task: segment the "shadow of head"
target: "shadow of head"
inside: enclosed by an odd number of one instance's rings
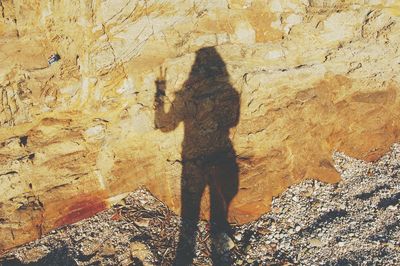
[[[226,68],[225,62],[215,48],[216,47],[206,47],[199,49],[196,53],[196,57],[194,62],[189,76],[189,80],[197,81],[202,79],[213,80],[217,79],[223,81],[228,82],[229,75]]]

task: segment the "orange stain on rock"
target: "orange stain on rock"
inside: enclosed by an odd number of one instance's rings
[[[57,212],[58,209],[58,215],[56,215],[56,220],[53,227],[59,227],[65,225],[71,224],[90,217],[107,208],[107,204],[106,201],[107,197],[105,191],[102,191],[93,193],[80,195],[66,201],[56,203],[55,205],[51,206],[50,210],[51,209]]]

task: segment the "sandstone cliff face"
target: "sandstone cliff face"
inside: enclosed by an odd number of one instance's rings
[[[234,147],[239,168],[239,190],[230,207],[230,220],[241,223],[254,219],[269,209],[271,198],[292,184],[307,178],[314,178],[327,182],[337,182],[339,177],[332,165],[331,153],[336,150],[361,159],[374,161],[387,151],[391,144],[400,139],[399,83],[400,7],[393,1],[365,1],[362,5],[355,1],[185,1],[147,1],[125,0],[93,1],[50,1],[0,1],[0,88],[1,92],[0,113],[0,250],[4,250],[33,239],[54,228],[95,214],[139,186],[144,186],[175,211],[179,212],[183,127],[181,122],[174,131],[166,133],[155,128],[154,96],[160,67],[166,70],[166,97],[172,102],[187,80],[199,49],[213,45],[225,63],[230,84],[240,96],[240,114],[237,126],[230,130],[230,138]],[[56,52],[62,57],[60,61],[48,67],[47,57]],[[202,204],[203,217],[208,213],[208,199],[205,194]],[[201,108],[205,119],[213,113],[212,108]],[[213,102],[210,106],[218,106],[219,102]],[[168,111],[175,107],[165,106]]]

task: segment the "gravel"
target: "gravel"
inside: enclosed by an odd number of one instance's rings
[[[273,200],[271,211],[253,222],[239,226],[233,226],[233,237],[223,236],[224,241],[221,246],[223,260],[232,265],[400,265],[400,145],[396,144],[392,147],[391,151],[375,163],[367,163],[339,153],[334,154],[335,166],[343,180],[336,184],[327,184],[313,180],[307,180],[291,187]],[[180,218],[144,189],[139,189],[128,196],[119,204],[90,218],[71,225],[62,227],[35,241],[10,251],[0,259],[0,265],[25,265],[31,263],[38,265],[171,265],[179,234]],[[204,220],[199,227],[195,265],[211,265],[210,254],[211,248],[209,226]]]

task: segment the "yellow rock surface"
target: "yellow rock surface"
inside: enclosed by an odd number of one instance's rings
[[[271,199],[289,186],[307,178],[314,178],[328,182],[337,182],[339,177],[332,165],[331,153],[337,150],[367,161],[376,160],[400,139],[399,77],[400,51],[400,18],[396,1],[331,1],[259,0],[199,1],[122,0],[96,1],[58,0],[13,0],[0,3],[0,251],[25,243],[57,227],[91,216],[140,186],[144,186],[176,212],[180,211],[182,143],[185,127],[181,122],[174,131],[163,132],[155,127],[154,95],[160,67],[166,70],[166,96],[171,103],[186,84],[199,49],[212,45],[224,61],[230,84],[240,97],[240,114],[238,124],[230,129],[229,136],[235,149],[239,173],[238,191],[229,208],[229,219],[233,222],[247,222],[268,211]],[[59,53],[61,60],[49,66],[46,59],[53,53]],[[203,196],[202,217],[207,218],[209,198]]]

